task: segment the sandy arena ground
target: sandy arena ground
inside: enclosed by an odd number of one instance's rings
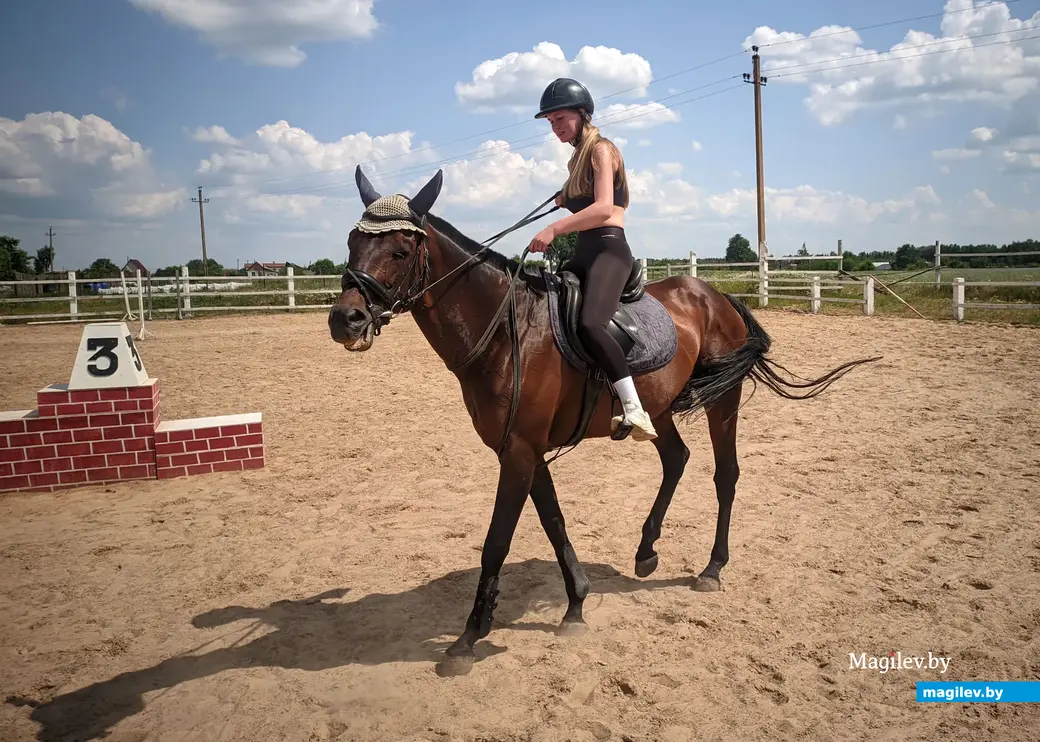
[[[1037,329],[758,311],[775,340],[774,356],[797,372],[814,375],[848,359],[883,353],[883,361],[854,371],[815,401],[787,402],[761,387],[739,415],[741,469],[722,593],[694,593],[688,586],[709,557],[716,517],[712,456],[703,418],[683,430],[693,455],[665,523],[659,571],[645,581],[633,577],[634,551],[660,479],[660,462],[650,443],[590,441],[552,465],[570,535],[593,583],[585,610],[591,632],[563,640],[552,634],[566,603],[560,570],[529,502],[505,567],[496,625],[469,676],[442,680],[433,667],[470,609],[497,476],[494,454],[479,444],[455,383],[408,317],[396,319],[367,355],[348,354],[328,340],[324,314],[156,322],[140,348],[149,373],[161,379],[164,419],[255,411],[264,413],[268,466],[261,471],[89,488],[60,493],[0,496],[0,710],[0,740],[225,740],[526,740],[1036,740],[1040,708],[1024,704],[916,704],[916,679],[1040,680],[1040,333]],[[37,388],[67,379],[80,327],[0,328],[0,410],[33,407]],[[949,656],[949,672],[850,670],[850,653],[889,654]]]

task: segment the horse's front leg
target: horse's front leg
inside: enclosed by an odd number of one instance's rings
[[[446,651],[446,659],[437,666],[437,673],[443,676],[465,674],[471,670],[474,659],[474,643],[489,634],[498,593],[499,574],[509,550],[514,532],[531,487],[537,458],[530,445],[524,441],[513,437],[500,458],[500,473],[495,503],[491,521],[482,550],[481,569],[474,605],[463,633]]]

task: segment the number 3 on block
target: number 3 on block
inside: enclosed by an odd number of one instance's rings
[[[140,386],[147,382],[148,376],[131,334],[124,322],[90,323],[84,327],[68,389],[84,389]]]

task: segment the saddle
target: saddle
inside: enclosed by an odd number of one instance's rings
[[[607,327],[608,332],[616,340],[629,363],[633,376],[660,368],[669,362],[677,349],[677,337],[671,317],[661,303],[645,292],[645,278],[641,263],[634,259],[631,270],[620,298],[619,305]],[[618,396],[597,362],[581,341],[578,331],[583,295],[580,278],[565,264],[553,274],[541,268],[549,303],[549,316],[555,342],[563,357],[575,368],[586,375],[580,415],[575,430],[564,446],[574,446],[585,437],[594,411],[605,388],[609,390],[614,401]],[[628,435],[627,426],[621,426],[613,438],[618,441]]]

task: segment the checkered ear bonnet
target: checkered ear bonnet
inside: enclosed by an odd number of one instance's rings
[[[380,197],[369,205],[355,226],[359,230],[366,233],[377,234],[398,230],[409,230],[425,234],[425,229],[416,222],[425,223],[425,218],[418,217],[412,210],[406,197],[398,193]]]

